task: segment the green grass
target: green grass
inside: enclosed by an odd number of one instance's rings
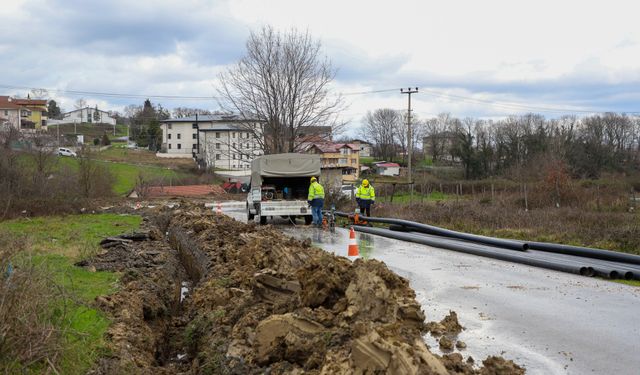
[[[606,279],[609,281],[613,281],[619,283],[637,287],[640,287],[640,280],[622,280],[618,279],[614,280],[610,280]]]
[[[89,247],[96,247],[102,238],[130,231],[140,226],[141,217],[130,215],[106,214],[90,214],[84,215],[57,216],[12,220],[0,222],[0,230],[4,230],[17,235],[24,235],[28,236],[30,243],[37,252],[52,253],[72,257],[78,257]]]
[[[455,196],[442,193],[437,191],[434,191],[429,194],[422,195],[418,193],[414,193],[412,202],[431,201],[439,201],[455,199]],[[406,193],[394,195],[393,199],[393,203],[409,203],[410,199],[410,194]],[[390,196],[382,198],[384,202],[389,202]]]
[[[42,217],[31,219],[23,219],[0,222],[0,232],[27,237],[35,254],[33,260],[50,270],[56,284],[62,286],[69,297],[53,302],[56,307],[54,315],[58,326],[66,332],[64,339],[64,347],[60,361],[60,373],[69,374],[85,374],[100,356],[106,354],[104,335],[110,323],[105,315],[90,306],[97,296],[109,294],[115,291],[119,275],[115,273],[105,272],[91,272],[83,268],[77,267],[73,263],[90,254],[94,254],[99,248],[99,241],[104,237],[131,231],[138,228],[142,219],[138,216],[110,214],[94,214],[90,215],[73,215],[62,217]],[[42,369],[32,368],[30,373],[37,373]]]
[[[183,172],[178,172],[174,170],[161,167],[151,166],[143,166],[123,163],[109,162],[97,160],[97,162],[105,166],[115,176],[115,182],[113,188],[113,192],[118,195],[123,195],[131,191],[135,186],[138,175],[142,174],[151,179],[161,179],[168,183],[173,180],[177,180],[188,175]],[[78,169],[78,160],[74,158],[60,158],[60,164],[65,165],[73,169]]]
[[[73,134],[75,130],[79,134],[85,135],[85,143],[90,143],[93,138],[100,137],[106,133],[109,138],[114,138],[113,129],[113,125],[100,125],[85,123],[80,124],[69,124],[61,124],[59,131],[61,135],[66,134]],[[122,137],[127,135],[127,125],[117,124],[115,137]],[[57,125],[52,125],[48,127],[48,132],[53,135],[57,135]]]

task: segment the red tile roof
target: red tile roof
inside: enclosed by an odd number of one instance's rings
[[[47,104],[47,100],[33,99],[19,99],[17,98],[12,101],[19,105],[44,106],[42,105],[46,106]]]
[[[19,109],[22,107],[15,103],[15,100],[11,99],[11,101],[9,96],[0,96],[0,109]]]
[[[326,153],[338,153],[340,149],[346,146],[354,150],[360,150],[360,147],[358,145],[342,143],[315,143],[310,147],[317,147],[321,152]]]
[[[221,194],[225,194],[225,191],[221,187],[212,185],[187,185],[183,186],[158,186],[149,188],[148,196],[152,198],[157,197],[177,196],[186,197],[201,196]]]

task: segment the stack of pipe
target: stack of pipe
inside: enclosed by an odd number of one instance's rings
[[[597,276],[615,279],[633,279],[640,280],[640,256],[606,250],[541,242],[530,242],[496,238],[454,231],[430,225],[399,219],[387,218],[361,217],[371,223],[378,223],[389,224],[389,229],[363,226],[354,226],[356,231],[442,248],[465,253],[538,267],[588,276]],[[345,212],[335,212],[336,216],[349,217]]]

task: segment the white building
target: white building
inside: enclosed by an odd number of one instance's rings
[[[254,137],[254,132],[249,130],[237,116],[229,115],[199,115],[197,119],[193,116],[181,118],[170,119],[162,121],[163,141],[163,150],[165,155],[160,154],[159,156],[172,157],[196,157],[199,162],[210,168],[241,171],[250,169],[250,164],[254,157],[264,154],[262,146]]]
[[[63,120],[59,121],[61,123],[98,123],[103,124],[116,125],[116,121],[115,118],[110,117],[108,112],[97,109],[97,108],[86,107],[69,112],[63,114]]]
[[[390,163],[386,162],[384,163],[379,163],[375,164],[376,172],[377,174],[385,176],[399,176],[400,174],[400,165],[396,163]]]

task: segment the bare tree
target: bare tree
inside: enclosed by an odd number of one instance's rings
[[[172,110],[172,114],[174,118],[181,118],[198,115],[209,115],[214,114],[216,113],[208,110],[207,110],[195,108],[181,107],[177,107]]]
[[[387,160],[391,160],[395,154],[396,145],[398,141],[397,137],[402,118],[398,111],[391,109],[379,109],[372,112],[368,112],[364,120],[364,126],[362,130],[362,138],[373,143],[376,155]]]
[[[87,106],[87,102],[84,98],[81,98],[77,99],[74,105],[75,109],[80,110],[81,110],[80,115],[81,115],[80,122],[82,123],[84,119],[83,120],[83,116],[82,109],[86,107]]]
[[[221,106],[224,110],[237,113],[243,121],[242,127],[253,134],[253,138],[260,143],[266,153],[294,152],[302,142],[299,135],[307,128],[313,126],[330,126],[337,128],[342,125],[337,118],[343,106],[342,96],[330,96],[329,87],[335,76],[335,72],[327,58],[321,55],[321,45],[308,34],[294,30],[284,33],[276,31],[271,27],[265,26],[256,32],[252,32],[246,44],[246,54],[236,65],[219,75],[220,81],[219,93],[222,98]]]

